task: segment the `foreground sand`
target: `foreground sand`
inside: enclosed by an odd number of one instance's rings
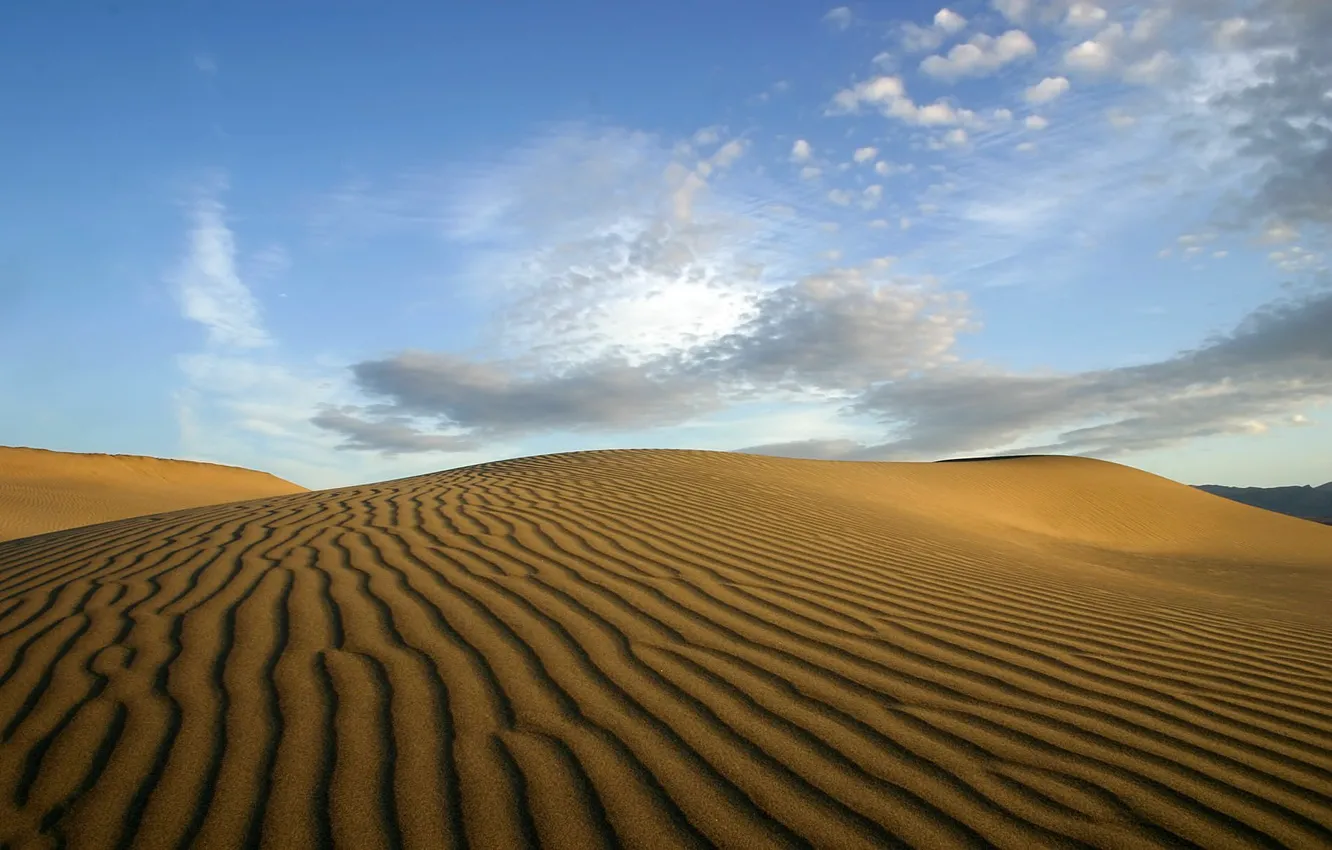
[[[0,541],[129,517],[261,497],[303,492],[304,488],[262,472],[212,464],[123,455],[79,454],[24,448],[0,447]]]
[[[1114,464],[1058,457],[948,464],[844,464],[692,452],[597,452],[509,461],[386,483],[144,517],[0,544],[0,842],[16,847],[462,847],[1014,847],[1332,847],[1332,528],[1253,509]]]

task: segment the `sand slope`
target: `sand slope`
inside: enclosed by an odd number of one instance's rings
[[[219,465],[134,456],[66,453],[35,449],[0,447],[0,541],[129,517],[273,495],[303,492],[304,488],[263,472]]]
[[[959,464],[843,464],[695,452],[615,452],[533,457],[373,485],[143,517],[0,544],[0,841],[16,847],[570,847],[1332,847],[1332,622],[1332,528],[1260,511],[1110,463],[1042,458]]]

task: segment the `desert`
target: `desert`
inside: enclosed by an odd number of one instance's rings
[[[0,842],[9,847],[1174,847],[1329,846],[1332,836],[1332,528],[1244,506],[1126,466],[1081,458],[1035,457],[939,464],[807,461],[712,452],[619,450],[520,458],[358,487],[285,493],[69,528],[0,542]]]

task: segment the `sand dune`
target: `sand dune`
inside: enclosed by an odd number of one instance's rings
[[[304,488],[265,473],[221,465],[122,455],[64,453],[37,449],[0,447],[0,541],[129,517],[274,495],[304,492]]]
[[[1331,847],[1332,835],[1332,528],[1264,512],[1114,464],[1055,457],[951,464],[849,464],[693,452],[616,451],[526,458],[362,487],[278,496],[0,543],[0,842],[13,847],[837,847]]]

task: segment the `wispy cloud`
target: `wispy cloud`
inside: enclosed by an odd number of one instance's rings
[[[849,28],[854,18],[852,11],[848,6],[839,6],[828,11],[823,17],[823,22],[830,27],[836,30],[844,30]]]
[[[189,248],[184,260],[171,276],[184,317],[205,326],[210,342],[222,346],[251,348],[269,345],[271,341],[262,324],[259,306],[249,289],[241,280],[236,269],[236,249],[233,236],[225,221],[225,210],[217,199],[210,195],[198,198],[191,211],[193,225],[189,234]]]

